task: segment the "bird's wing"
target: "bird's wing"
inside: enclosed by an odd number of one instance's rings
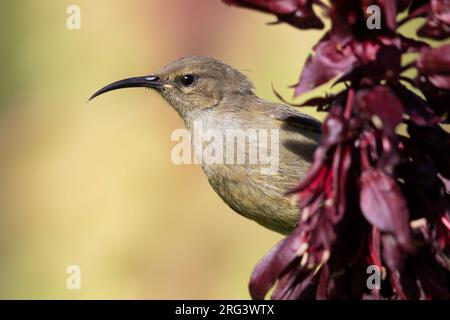
[[[280,169],[286,176],[298,178],[302,176],[308,169],[313,159],[314,153],[321,138],[321,122],[314,118],[297,110],[291,106],[283,105],[277,105],[272,116],[279,122],[280,132]]]
[[[283,128],[284,129],[292,131],[299,131],[303,132],[308,131],[317,133],[321,133],[322,129],[321,122],[316,119],[293,108],[287,106],[281,105],[276,110],[274,115],[276,119],[281,121],[284,123]]]

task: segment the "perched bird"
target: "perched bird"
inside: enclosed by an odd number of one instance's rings
[[[145,76],[125,79],[109,84],[92,95],[89,100],[103,93],[117,89],[131,87],[145,87],[154,89],[176,110],[183,120],[187,129],[193,133],[196,122],[202,124],[204,130],[212,128],[223,132],[224,136],[231,130],[266,130],[271,133],[274,129],[278,134],[278,145],[263,146],[268,155],[277,148],[277,169],[275,173],[267,174],[262,173],[261,163],[251,163],[247,160],[243,163],[201,163],[202,168],[214,190],[232,209],[245,217],[253,220],[265,227],[284,234],[289,233],[297,224],[299,212],[298,203],[293,204],[285,193],[295,186],[308,170],[316,147],[321,136],[321,122],[297,110],[291,106],[266,101],[255,95],[251,81],[239,71],[228,65],[215,59],[198,56],[180,58],[165,66],[160,72]],[[252,136],[246,140],[246,147],[251,142]],[[249,148],[245,148],[245,155],[249,157]]]

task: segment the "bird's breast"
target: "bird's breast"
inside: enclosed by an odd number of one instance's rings
[[[218,195],[233,209],[240,214],[272,230],[282,233],[288,233],[294,228],[298,220],[298,205],[292,205],[290,199],[286,196],[286,192],[295,186],[308,169],[316,143],[297,133],[284,130],[276,122],[257,115],[252,119],[246,119],[242,117],[221,117],[216,114],[190,123],[191,139],[196,156],[211,185]]]

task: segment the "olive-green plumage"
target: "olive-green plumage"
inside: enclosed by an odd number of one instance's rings
[[[261,174],[260,164],[251,164],[247,161],[243,164],[200,164],[214,190],[230,207],[240,214],[272,230],[282,233],[288,233],[294,228],[298,220],[299,209],[297,204],[293,204],[285,193],[295,186],[308,170],[315,149],[320,138],[320,122],[298,111],[293,107],[263,100],[252,93],[253,85],[247,77],[227,64],[211,58],[195,56],[180,59],[167,65],[158,73],[143,77],[132,78],[119,81],[107,86],[96,93],[92,98],[107,91],[127,87],[148,87],[156,89],[161,95],[181,116],[187,128],[192,131],[195,123],[201,123],[204,130],[211,128],[224,132],[229,129],[263,129],[268,130],[279,129],[279,156],[278,171],[274,174]]]

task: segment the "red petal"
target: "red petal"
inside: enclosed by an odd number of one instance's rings
[[[280,266],[280,268],[273,268],[274,260],[279,250],[282,246],[285,241],[285,238],[276,244],[266,255],[262,258],[254,269],[252,274],[249,286],[250,293],[253,299],[264,299],[266,294],[274,284],[276,279],[282,271],[283,267],[284,266]]]
[[[381,231],[394,234],[401,245],[410,251],[411,247],[409,225],[409,216],[407,204],[394,179],[384,173],[379,169],[370,169],[364,172],[360,178],[360,205],[362,212],[367,220],[373,225]]]
[[[387,86],[377,86],[358,99],[362,110],[368,110],[370,115],[377,115],[382,122],[383,128],[388,135],[394,133],[396,126],[403,120],[403,106],[401,102],[391,91]]]
[[[424,50],[423,52],[417,60],[417,64],[420,76],[427,76],[432,84],[438,88],[445,89],[450,89],[450,43],[449,45],[445,45],[435,49]]]
[[[272,13],[276,15],[280,21],[288,23],[300,29],[321,29],[324,25],[314,12],[312,8],[312,0],[222,0],[227,4],[240,6],[249,8],[268,13]]]
[[[352,68],[357,61],[350,46],[344,46],[334,38],[329,36],[323,39],[315,48],[315,54],[308,57],[296,88],[294,95],[297,96],[327,82],[337,76],[347,72]]]

